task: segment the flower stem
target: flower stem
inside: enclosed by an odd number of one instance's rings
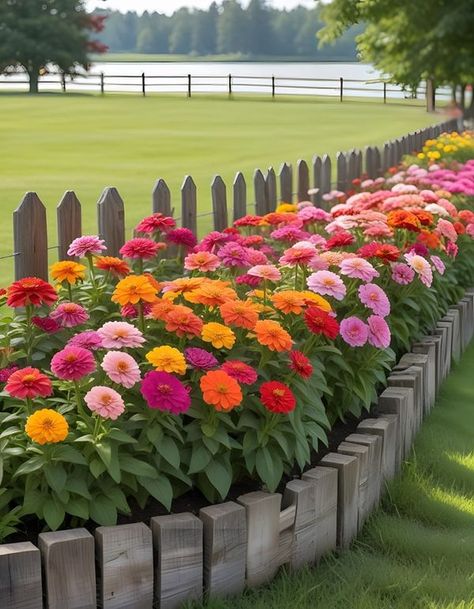
[[[140,302],[137,304],[139,316],[139,323],[140,329],[144,334],[145,332],[145,320],[143,306],[143,304],[144,303]]]

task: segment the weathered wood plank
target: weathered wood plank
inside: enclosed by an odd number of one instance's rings
[[[304,201],[308,201],[309,197],[308,190],[309,192],[309,170],[308,165],[305,160],[299,159],[297,162],[297,179],[298,183],[297,188],[297,198],[298,202]]]
[[[320,156],[314,155],[312,160],[313,180],[313,188],[316,192],[311,195],[310,199],[314,205],[319,207],[321,205],[322,197],[321,183],[322,173],[322,160]]]
[[[352,185],[353,180],[360,176],[358,176],[357,166],[358,162],[358,157],[356,152],[353,148],[346,156],[347,166],[347,187],[352,189],[353,183]]]
[[[434,342],[425,339],[413,344],[412,347],[412,352],[415,354],[420,354],[425,355],[427,359],[425,369],[425,389],[428,395],[428,409],[430,410],[434,405],[436,398],[437,387],[436,374],[436,346]]]
[[[246,215],[247,213],[247,206],[246,183],[244,176],[241,172],[238,172],[234,178],[233,187],[233,217],[234,221]]]
[[[152,209],[154,213],[161,213],[166,216],[172,216],[171,199],[171,195],[170,190],[165,180],[160,178],[156,182],[153,188],[152,195]]]
[[[360,531],[368,517],[370,512],[370,501],[369,478],[370,474],[369,447],[364,445],[357,444],[350,442],[344,441],[339,444],[337,449],[340,454],[352,456],[356,457],[359,461],[359,471],[358,516],[358,530]]]
[[[285,163],[283,163],[280,168],[279,174],[280,186],[280,201],[284,203],[293,203],[293,186],[292,165]]]
[[[357,427],[357,431],[364,434],[371,434],[376,435],[382,440],[382,469],[381,471],[383,480],[391,480],[395,475],[400,465],[401,460],[399,441],[399,434],[398,430],[399,420],[398,415],[392,414],[388,414],[375,418],[364,419]]]
[[[252,588],[271,581],[275,575],[279,567],[280,508],[281,502],[281,495],[276,493],[268,493],[260,491],[256,491],[239,497],[238,501],[246,508],[247,530],[247,585]]]
[[[226,186],[221,176],[218,175],[214,177],[211,186],[211,191],[214,222],[214,229],[217,231],[222,231],[228,227],[228,218],[227,203]]]
[[[41,551],[46,592],[46,602],[45,609],[96,609],[97,605],[96,598],[95,550],[93,537],[86,529],[74,529],[61,531],[42,533],[38,537],[40,551]]]
[[[265,188],[266,202],[267,212],[272,212],[276,210],[277,204],[277,185],[276,174],[273,168],[269,167],[265,180]]]
[[[72,241],[82,235],[82,228],[81,205],[77,197],[73,191],[66,191],[57,207],[57,221],[58,243],[58,254],[59,260],[64,260],[71,259],[75,260],[78,258],[68,256],[67,252],[68,248]]]
[[[15,265],[15,279],[26,277],[38,277],[48,281],[48,251],[47,230],[46,209],[36,193],[28,191],[23,198],[20,204],[13,213],[13,222]]]
[[[374,153],[375,177],[379,177],[379,176],[383,175],[382,160],[382,154],[380,149],[377,145],[374,148]]]
[[[109,187],[104,189],[97,204],[99,236],[104,239],[107,247],[107,255],[114,256],[118,256],[120,249],[125,242],[125,220],[124,203],[117,189],[113,187]]]
[[[348,185],[348,177],[347,162],[346,153],[342,152],[338,152],[336,156],[337,172],[337,188],[339,191],[346,192]]]
[[[232,502],[201,508],[199,515],[203,522],[204,544],[204,575],[205,589],[209,598],[222,597],[239,594],[243,591],[245,584],[247,545],[246,511],[244,507]]]
[[[196,236],[197,232],[197,191],[195,183],[192,177],[188,175],[184,180],[181,189],[181,219],[182,227],[190,229]]]
[[[412,388],[414,392],[413,417],[412,421],[413,429],[413,437],[417,432],[421,425],[423,417],[423,405],[424,397],[422,394],[422,383],[423,373],[422,369],[411,365],[410,367],[399,371],[393,370],[387,380],[388,386],[405,387]]]
[[[406,458],[411,450],[414,434],[414,424],[412,420],[414,417],[414,389],[409,387],[392,386],[385,389],[378,398],[377,408],[377,412],[383,415],[388,414],[393,414],[399,417],[399,442],[401,455],[401,459]]]
[[[365,149],[365,168],[368,178],[374,179],[377,175],[375,164],[375,159],[374,148],[368,145]]]
[[[161,609],[177,609],[186,601],[201,601],[203,594],[203,522],[191,513],[182,513],[165,516],[160,516],[151,519],[156,561],[155,582],[155,600]]]
[[[266,187],[265,183],[265,179],[261,170],[255,170],[253,179],[254,183],[255,209],[257,215],[265,215],[267,212]]]
[[[0,605],[2,609],[43,609],[42,594],[41,558],[39,549],[29,542],[8,544],[0,544]]]
[[[152,609],[153,601],[153,552],[151,531],[143,522],[125,525],[98,527],[95,531],[97,560],[99,567],[99,600],[102,609]]]
[[[397,365],[393,369],[394,372],[400,371],[404,371],[409,368],[414,367],[421,370],[421,378],[420,380],[421,386],[420,390],[421,394],[422,405],[421,418],[430,410],[430,400],[434,390],[428,386],[428,373],[429,363],[427,354],[417,353],[405,353],[400,359]]]
[[[331,191],[332,179],[332,164],[331,159],[328,154],[324,154],[322,158],[321,173],[321,181],[320,186],[321,194],[326,194]]]
[[[365,434],[362,432],[358,432],[347,435],[345,442],[363,445],[368,447],[369,451],[368,460],[369,458],[368,466],[369,470],[368,479],[368,513],[370,514],[378,505],[380,498],[382,479],[382,439],[376,435],[370,434]]]

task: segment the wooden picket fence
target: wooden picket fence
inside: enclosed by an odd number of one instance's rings
[[[449,373],[452,361],[457,361],[472,339],[474,327],[474,289],[472,289],[436,324],[431,333],[413,344],[411,353],[405,354],[393,369],[371,418],[365,420],[316,466],[286,484],[283,494],[257,491],[240,496],[237,500],[202,508],[198,515],[187,513],[153,517],[150,522],[96,528],[94,535],[83,528],[39,534],[37,546],[29,542],[0,544],[0,608],[7,609],[178,609],[191,600],[215,599],[240,594],[246,586],[252,588],[271,581],[282,565],[293,571],[316,563],[328,552],[348,547],[379,502],[387,481],[393,478],[410,452],[416,433],[433,406],[441,383]]]
[[[228,205],[227,186],[219,175],[212,180],[211,189],[213,225],[215,230],[223,230],[233,221],[249,213],[265,214],[274,210],[279,202],[301,201],[310,199],[316,206],[324,206],[323,196],[333,188],[344,191],[350,188],[353,180],[365,175],[369,178],[375,178],[385,173],[389,168],[398,164],[404,155],[421,149],[424,141],[458,128],[457,120],[453,119],[426,128],[387,142],[381,147],[369,146],[363,151],[355,149],[337,153],[334,163],[328,155],[314,156],[311,168],[305,160],[298,160],[295,172],[290,164],[283,163],[278,174],[271,167],[265,174],[259,169],[255,170],[253,177],[253,195],[248,189],[244,175],[238,171],[232,185],[232,205]],[[28,192],[13,215],[14,227],[14,244],[15,278],[34,276],[48,279],[48,231],[45,207],[35,192]],[[109,255],[117,255],[126,238],[125,211],[124,203],[116,188],[111,187],[104,190],[98,202],[98,233],[106,242]],[[75,193],[68,190],[57,207],[57,247],[60,260],[68,258],[67,249],[72,240],[82,234],[81,205]],[[188,228],[197,234],[199,218],[210,214],[198,214],[197,191],[193,178],[187,175],[181,188],[181,226]],[[152,211],[172,215],[173,209],[170,190],[164,179],[158,179],[152,191]]]

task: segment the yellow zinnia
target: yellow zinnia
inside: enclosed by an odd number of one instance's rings
[[[304,297],[306,301],[309,301],[316,306],[328,313],[332,311],[331,305],[326,299],[319,295],[309,291],[305,291],[301,293]]]
[[[297,205],[295,204],[282,202],[277,206],[276,211],[277,213],[281,213],[296,212],[297,210]]]
[[[111,298],[112,301],[121,305],[122,306],[129,304],[135,305],[141,301],[150,302],[154,302],[156,299],[157,290],[150,282],[146,276],[142,275],[131,275],[118,282],[118,283]]]
[[[85,275],[86,267],[81,264],[71,260],[67,260],[65,261],[60,261],[51,265],[50,270],[52,278],[61,283],[65,281],[72,285],[75,285],[78,279],[84,279]]]
[[[57,443],[62,441],[68,436],[68,424],[64,416],[57,412],[51,409],[42,409],[35,412],[27,418],[25,429],[26,434],[35,442],[41,445],[48,443]]]
[[[232,348],[236,340],[234,332],[221,323],[211,322],[204,325],[202,329],[201,336],[203,341],[209,342],[217,349],[225,348],[228,349]]]
[[[146,354],[146,359],[154,366],[156,370],[171,373],[179,374],[181,375],[186,373],[186,362],[183,354],[176,348],[169,346],[161,346],[155,348]]]

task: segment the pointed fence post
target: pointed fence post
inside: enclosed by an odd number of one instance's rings
[[[246,186],[246,182],[244,176],[242,172],[238,172],[235,177],[233,184],[233,217],[234,221],[246,215],[247,211]]]
[[[261,170],[257,169],[254,173],[254,182],[255,204],[255,210],[257,215],[265,215],[267,212],[267,205],[265,187],[265,179]]]
[[[280,201],[287,203],[292,203],[293,199],[292,170],[291,164],[283,163],[280,168],[279,176],[280,180]]]
[[[185,178],[181,188],[182,209],[181,218],[182,227],[189,228],[196,236],[197,232],[197,193],[195,184],[192,177],[188,175]]]
[[[319,207],[321,203],[322,199],[321,185],[322,171],[322,160],[320,156],[314,155],[312,160],[313,172],[313,189],[317,190],[310,198],[313,204]]]
[[[69,246],[74,239],[82,235],[81,205],[77,197],[73,191],[66,191],[57,207],[57,224],[58,236],[59,260],[71,259],[76,260],[78,259],[75,257],[68,256],[67,251]]]
[[[277,204],[277,190],[276,175],[274,170],[271,166],[268,170],[265,180],[265,189],[267,208],[267,212],[271,212],[275,211]]]
[[[297,197],[298,202],[304,201],[308,201],[309,197],[308,190],[309,192],[309,169],[307,164],[305,160],[300,159],[297,163],[297,174],[298,178]]]
[[[28,191],[13,214],[14,247],[15,261],[15,276],[17,280],[24,277],[38,277],[48,281],[48,253],[46,209],[36,193]]]
[[[104,190],[97,204],[98,212],[98,224],[100,237],[105,240],[105,244],[107,247],[107,255],[114,256],[119,255],[119,251],[125,241],[125,224],[124,203],[117,189],[113,187],[109,187]]]
[[[336,156],[337,170],[337,189],[340,191],[345,192],[347,188],[348,175],[347,168],[347,163],[346,154],[343,152],[338,152]]]
[[[166,216],[172,216],[171,203],[171,197],[170,190],[167,184],[164,180],[160,178],[156,182],[152,192],[152,208],[154,213],[160,212]]]
[[[222,231],[228,227],[227,197],[226,194],[226,186],[221,176],[218,175],[214,177],[211,187],[212,202],[213,208],[214,229],[217,231]]]

